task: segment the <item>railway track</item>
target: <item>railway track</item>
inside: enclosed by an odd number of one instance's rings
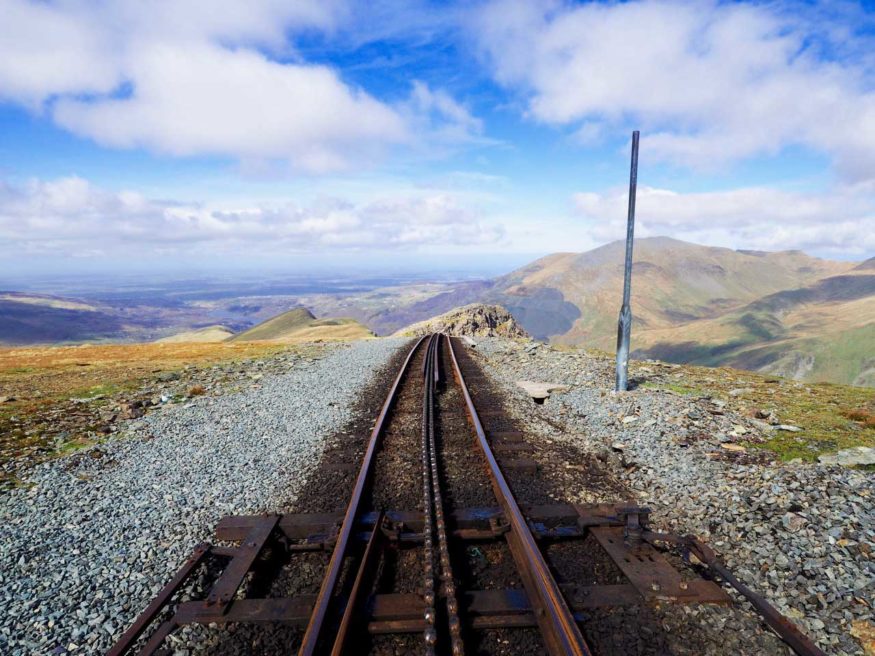
[[[770,626],[799,654],[818,655],[824,653],[760,597],[739,583],[706,545],[693,538],[650,532],[647,508],[618,504],[533,503],[555,495],[543,493],[532,447],[496,406],[468,387],[481,376],[455,340],[436,334],[419,339],[409,351],[391,385],[367,440],[341,445],[340,458],[329,463],[338,504],[332,511],[225,517],[216,528],[217,545],[201,544],[109,653],[158,654],[170,635],[186,625],[242,626],[235,651],[268,651],[257,635],[271,632],[277,653],[321,654],[396,653],[455,654],[471,653],[588,654],[663,652],[657,639],[643,650],[636,635],[637,609],[660,604],[729,604],[732,600],[717,580],[729,584],[750,600]],[[696,559],[717,581],[678,571],[665,553],[670,550]],[[304,567],[318,573],[318,586],[299,585]],[[615,635],[626,631],[638,647],[632,649]],[[608,641],[595,626],[613,621]]]

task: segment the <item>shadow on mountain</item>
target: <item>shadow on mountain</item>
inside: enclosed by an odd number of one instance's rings
[[[3,319],[0,329],[0,341],[6,344],[13,345],[81,341],[118,336],[124,327],[120,320],[98,311],[73,310],[16,302],[0,301],[0,315]]]
[[[638,349],[632,352],[632,357],[638,359],[650,358],[677,364],[690,364],[710,366],[718,366],[725,363],[721,359],[736,349],[746,346],[750,342],[738,340],[718,345],[705,345],[692,341],[677,343],[659,343],[645,349]]]
[[[824,279],[808,287],[778,292],[767,296],[749,305],[749,309],[773,311],[789,309],[796,305],[820,302],[843,302],[857,300],[875,294],[875,275],[849,275],[845,276],[836,276]]]
[[[519,290],[523,295],[498,294],[489,299],[505,307],[528,333],[537,339],[546,340],[551,336],[563,334],[569,331],[575,322],[581,315],[579,308],[574,304],[567,301],[559,290],[552,288],[540,287],[532,289]]]

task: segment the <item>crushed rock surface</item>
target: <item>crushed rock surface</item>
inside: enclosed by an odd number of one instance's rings
[[[864,649],[854,636],[872,625],[875,586],[875,474],[833,466],[776,463],[765,451],[725,448],[743,428],[745,440],[756,441],[762,423],[734,414],[718,399],[684,397],[670,391],[642,388],[619,394],[613,392],[614,361],[579,351],[563,352],[533,342],[479,337],[472,351],[488,374],[514,402],[509,406],[530,432],[551,440],[567,440],[613,464],[617,476],[634,493],[639,504],[651,507],[654,528],[704,537],[736,575],[794,621],[830,655],[864,655]],[[674,652],[685,655],[684,634],[695,630],[714,635],[706,654],[782,654],[793,653],[771,633],[745,601],[733,607],[679,607],[662,609],[665,628],[675,635]],[[516,383],[522,379],[569,385],[570,391],[552,394],[543,405],[537,405]]]
[[[309,472],[317,465],[325,439],[350,420],[350,407],[359,390],[407,339],[378,339],[345,344],[325,344],[309,358],[281,354],[244,390],[165,406],[123,426],[118,438],[86,452],[40,464],[25,474],[26,486],[0,495],[0,653],[15,656],[29,654],[104,653],[200,543],[211,539],[215,525],[224,515],[279,512],[291,505]]]

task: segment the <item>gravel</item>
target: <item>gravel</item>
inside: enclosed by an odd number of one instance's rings
[[[581,352],[561,352],[535,343],[480,337],[474,350],[488,374],[514,400],[513,409],[529,430],[554,440],[571,440],[582,449],[604,455],[641,504],[654,509],[653,522],[658,529],[699,535],[718,551],[732,571],[798,624],[829,654],[861,655],[866,652],[851,635],[872,624],[875,593],[875,477],[872,473],[832,466],[775,463],[765,452],[737,450],[736,439],[755,439],[763,423],[733,413],[724,400],[686,397],[666,391],[641,388],[622,394],[612,393],[613,362]],[[733,608],[703,607],[665,610],[665,621],[679,636],[694,626],[715,635],[707,654],[787,654],[788,649],[773,638],[744,602]],[[571,391],[552,395],[544,405],[536,405],[515,382],[521,379],[570,385]],[[685,654],[681,639],[674,650]]]
[[[381,339],[323,346],[320,355],[308,359],[284,354],[285,371],[256,377],[249,389],[216,397],[200,397],[182,405],[168,405],[128,424],[119,437],[84,453],[38,465],[25,476],[27,486],[0,496],[0,654],[103,653],[159,590],[199,542],[210,539],[216,522],[226,514],[281,511],[293,502],[307,475],[317,465],[325,439],[350,419],[349,407],[359,390],[407,339]]]

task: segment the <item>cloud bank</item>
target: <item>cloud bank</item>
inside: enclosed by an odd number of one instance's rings
[[[493,245],[501,241],[505,232],[501,225],[481,222],[475,213],[450,194],[433,192],[420,194],[385,196],[360,204],[329,197],[307,207],[294,204],[213,207],[207,204],[151,199],[134,192],[109,192],[75,176],[49,181],[32,180],[22,185],[0,184],[0,252],[9,255],[69,255],[85,257],[117,256],[121,253],[232,253],[243,247],[250,253],[255,246],[263,253],[314,251],[343,251],[372,249],[383,252],[401,249],[412,250],[422,246],[452,246]]]
[[[762,250],[779,250],[798,249],[823,254],[864,256],[875,250],[875,200],[866,189],[854,186],[827,193],[802,193],[755,187],[716,192],[684,193],[648,187],[638,187],[636,213],[636,236],[645,237],[667,235],[696,243]],[[627,189],[617,189],[599,193],[580,193],[573,196],[576,211],[588,221],[593,237],[601,242],[624,238],[628,197]]]
[[[750,186],[750,169],[739,189],[691,194],[642,186],[639,201],[640,235],[665,234],[708,244],[767,249],[802,248],[822,255],[865,256],[875,249],[875,14],[851,3],[743,3],[661,0],[574,3],[560,0],[487,0],[475,4],[381,1],[365,5],[339,0],[180,0],[93,2],[89,0],[0,0],[0,103],[14,103],[68,131],[103,146],[180,157],[204,157],[204,167],[235,185],[247,171],[262,179],[287,163],[295,172],[356,174],[396,154],[368,203],[331,198],[314,205],[259,203],[248,206],[148,198],[138,193],[108,191],[76,177],[0,184],[0,232],[7,252],[96,254],[137,242],[154,251],[194,248],[218,251],[231,244],[298,249],[419,248],[427,244],[503,245],[521,252],[532,247],[528,235],[537,232],[539,249],[567,249],[568,199],[577,187],[559,174],[551,181],[550,141],[558,133],[582,149],[600,150],[609,162],[632,126],[643,129],[642,163],[666,180],[682,166],[687,188],[701,187],[698,173],[744,161],[763,167],[788,190]],[[571,203],[591,228],[579,247],[622,237],[626,189],[575,194]],[[489,129],[508,138],[503,147],[452,166],[473,170],[452,180],[439,161],[466,144],[494,144]],[[798,148],[819,191],[805,190],[789,157]],[[439,85],[418,79],[417,74],[466,90],[479,115]],[[482,191],[498,179],[506,182],[489,190],[488,218],[462,187]],[[58,166],[17,169],[13,152],[9,175],[53,177]],[[359,67],[376,71],[363,89],[348,78]],[[332,179],[359,191],[371,183],[356,175]],[[160,179],[163,158],[154,158],[149,173]],[[391,185],[419,192],[393,194]],[[56,155],[43,151],[41,165]]]

